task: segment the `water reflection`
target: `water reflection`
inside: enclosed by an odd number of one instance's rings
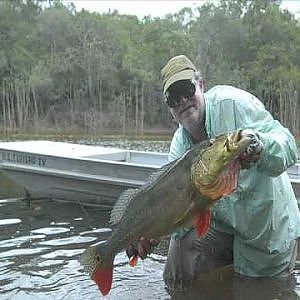
[[[108,225],[109,213],[97,208],[86,207],[84,209],[77,204],[64,203],[48,200],[41,200],[25,201],[18,197],[18,193],[12,193],[8,202],[6,193],[0,202],[0,299],[20,299],[24,300],[39,299],[99,299],[103,298],[95,285],[84,272],[78,261],[79,256],[87,246],[99,240],[105,240],[111,233]],[[296,270],[294,276],[284,283],[279,283],[273,280],[247,280],[239,278],[233,275],[232,269],[227,268],[200,279],[197,283],[198,288],[192,288],[169,295],[165,289],[162,276],[164,266],[167,242],[148,259],[139,262],[138,267],[132,268],[128,265],[128,260],[124,252],[116,256],[113,287],[110,293],[105,299],[126,299],[130,300],[141,299],[200,299],[211,300],[215,299],[236,300],[282,299],[286,300],[299,299],[296,292],[300,290],[300,271]]]
[[[24,197],[25,193],[23,188],[17,185],[4,175],[4,174],[0,169],[0,199],[15,197]],[[0,206],[1,208],[1,204],[3,200],[1,200],[0,201]],[[3,201],[7,202],[7,200],[5,200]]]
[[[96,208],[85,208],[85,212],[76,204],[61,203],[48,200],[40,200],[26,201],[19,199],[1,202],[0,221],[3,225],[0,228],[0,299],[84,299],[97,299],[102,298],[97,288],[87,275],[83,273],[82,266],[78,263],[78,258],[85,248],[97,240],[106,239],[111,232],[108,226],[109,213]],[[134,269],[128,265],[128,260],[124,253],[116,257],[113,289],[107,299],[154,299],[162,299],[167,297],[162,280],[162,272],[165,258],[155,254],[152,259],[140,263],[138,267]]]
[[[297,275],[295,274],[291,275],[290,277],[283,280],[269,279],[255,279],[243,278],[237,275],[234,275],[232,269],[226,270],[226,268],[219,273],[224,273],[221,275],[222,279],[210,275],[204,279],[198,280],[195,284],[196,287],[174,294],[172,298],[180,300],[190,299],[217,300],[221,299],[244,300],[293,300],[299,299],[297,292],[299,293],[299,284],[297,287]]]

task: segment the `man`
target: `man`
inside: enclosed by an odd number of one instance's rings
[[[294,139],[290,132],[271,116],[262,103],[253,95],[240,89],[224,85],[216,86],[204,93],[204,85],[199,73],[192,62],[184,54],[171,58],[162,70],[163,90],[166,102],[173,117],[180,124],[171,141],[169,156],[170,160],[177,159],[194,144],[230,131],[242,129],[242,134],[251,135],[253,142],[241,158],[242,169],[239,176],[239,183],[236,192],[219,200],[212,209],[212,223],[209,232],[199,239],[194,230],[182,230],[172,235],[164,275],[164,280],[170,289],[190,283],[200,274],[211,272],[221,267],[232,264],[235,272],[243,276],[254,277],[264,277],[283,276],[293,271],[297,249],[297,239],[300,235],[300,217],[296,200],[286,170],[297,161],[297,150]],[[139,251],[143,258],[147,252],[144,240]]]

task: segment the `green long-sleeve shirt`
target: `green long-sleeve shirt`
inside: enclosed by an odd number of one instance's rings
[[[234,266],[236,272],[249,276],[274,276],[283,271],[291,257],[290,248],[296,238],[300,236],[300,216],[295,196],[287,174],[285,170],[297,161],[297,150],[295,141],[288,129],[284,127],[275,119],[271,115],[257,98],[248,92],[230,86],[220,85],[211,89],[204,94],[206,109],[206,120],[205,124],[208,136],[212,138],[224,133],[239,129],[251,128],[257,132],[264,145],[263,156],[255,166],[240,172],[237,190],[231,195],[220,199],[212,209],[213,220],[212,225],[215,229],[234,235]],[[179,157],[192,146],[192,140],[187,131],[180,125],[174,135],[170,148],[169,159],[173,160]]]

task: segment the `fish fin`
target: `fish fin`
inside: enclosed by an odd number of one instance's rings
[[[205,212],[200,213],[196,215],[195,220],[195,225],[197,232],[199,236],[202,236],[206,234],[209,228],[211,220],[211,211],[208,209],[206,209]]]
[[[111,226],[114,226],[118,224],[122,217],[124,212],[128,206],[131,201],[132,198],[138,193],[139,189],[129,189],[127,190],[126,190],[122,193],[112,209],[109,222]]]
[[[106,268],[99,268],[94,274],[92,279],[96,282],[97,285],[103,296],[108,294],[111,288],[113,276],[113,266]]]
[[[129,261],[129,265],[132,267],[135,267],[137,263],[138,259],[138,255],[134,255]]]
[[[171,168],[177,163],[177,160],[175,160],[173,161],[168,163],[163,166],[158,170],[153,172],[148,178],[146,182],[146,184],[150,184],[155,181],[159,179],[158,178],[164,174],[165,174],[166,171]]]

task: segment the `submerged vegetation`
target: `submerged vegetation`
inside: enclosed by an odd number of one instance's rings
[[[260,98],[277,119],[281,120],[298,138],[300,131],[300,34],[299,21],[290,12],[280,9],[280,0],[220,0],[217,5],[210,3],[194,8],[185,8],[175,14],[169,14],[162,18],[146,17],[140,21],[136,16],[121,15],[116,11],[102,14],[85,11],[76,11],[74,5],[62,1],[4,0],[0,2],[0,130],[3,135],[10,136],[14,133],[51,133],[75,132],[88,135],[108,133],[142,135],[160,133],[171,134],[175,127],[166,108],[162,103],[162,95],[159,70],[172,55],[185,54],[192,58],[201,69],[207,89],[217,84],[231,84],[248,90]]]

